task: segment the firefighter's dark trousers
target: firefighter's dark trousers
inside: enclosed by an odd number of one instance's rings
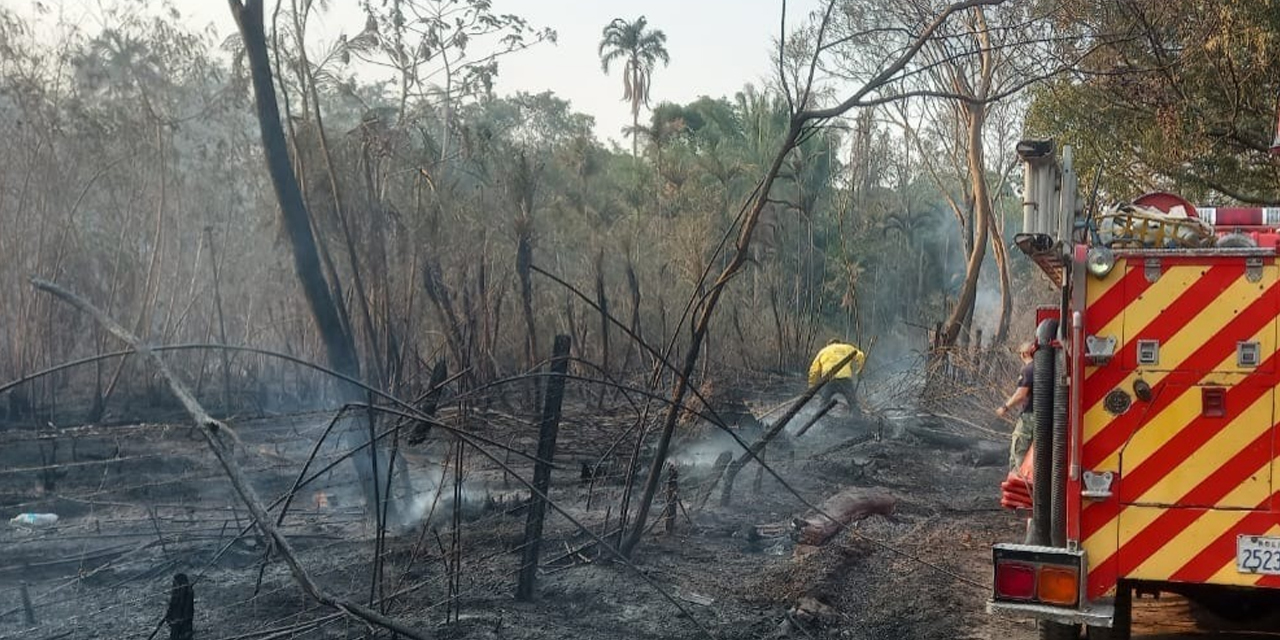
[[[1033,413],[1025,410],[1020,416],[1013,431],[1010,449],[1009,467],[1011,471],[1017,471],[1021,465],[1023,460],[1033,441],[1035,425],[1035,418]]]
[[[819,407],[824,407],[837,395],[842,395],[851,415],[860,415],[860,408],[856,399],[855,385],[852,378],[842,377],[829,380],[821,389]]]

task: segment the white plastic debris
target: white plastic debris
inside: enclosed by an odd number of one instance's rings
[[[59,519],[58,514],[48,513],[23,513],[14,517],[10,520],[10,524],[16,527],[27,528],[48,528],[56,525]]]

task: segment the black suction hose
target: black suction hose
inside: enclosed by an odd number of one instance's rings
[[[1053,385],[1054,397],[1052,413],[1052,474],[1050,482],[1051,493],[1050,514],[1050,542],[1053,547],[1066,547],[1066,532],[1065,517],[1066,513],[1065,494],[1068,438],[1067,419],[1068,403],[1068,387],[1063,380],[1063,376],[1057,375]],[[1055,372],[1066,372],[1065,358],[1061,357],[1061,350],[1056,350],[1059,356],[1055,362]]]
[[[1050,513],[1052,502],[1051,484],[1053,459],[1053,409],[1055,392],[1054,377],[1056,354],[1052,346],[1052,341],[1057,332],[1057,320],[1047,318],[1036,328],[1037,348],[1033,360],[1033,409],[1035,422],[1034,431],[1032,543],[1046,546],[1050,544]]]

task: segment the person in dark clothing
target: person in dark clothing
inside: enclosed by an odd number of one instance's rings
[[[1033,391],[1034,374],[1033,357],[1035,346],[1033,342],[1026,342],[1019,346],[1019,355],[1023,362],[1015,391],[996,412],[1002,418],[1012,410],[1021,408],[1021,412],[1017,417],[1010,448],[1009,466],[1011,471],[1018,469],[1033,440],[1035,422],[1034,418]]]

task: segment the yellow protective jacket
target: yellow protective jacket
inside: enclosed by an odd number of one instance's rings
[[[854,355],[851,361],[834,374],[833,378],[851,378],[854,374],[854,366],[860,376],[865,364],[865,354],[853,345],[845,343],[836,343],[828,345],[818,352],[811,365],[808,376],[808,381],[810,386],[817,384],[822,377],[848,356],[852,351]]]

